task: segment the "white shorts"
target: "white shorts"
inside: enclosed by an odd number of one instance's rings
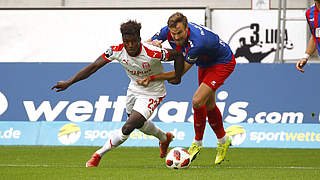
[[[127,93],[126,106],[126,110],[127,114],[131,114],[132,110],[134,110],[138,112],[148,120],[151,116],[154,111],[164,98],[164,96],[160,97],[156,96],[145,96],[137,95],[128,91]]]

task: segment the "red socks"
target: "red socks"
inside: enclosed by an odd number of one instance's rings
[[[194,124],[195,136],[195,140],[199,141],[203,139],[204,132],[206,124],[206,116],[208,116],[208,120],[209,124],[215,133],[218,139],[220,139],[224,137],[226,133],[223,126],[222,115],[218,107],[216,106],[215,105],[214,109],[207,111],[205,106],[201,106],[203,107],[197,108],[193,107],[194,111]]]
[[[194,124],[195,136],[195,140],[199,141],[203,139],[203,136],[206,124],[206,108],[204,104],[202,107],[198,108],[193,107],[194,113]]]
[[[209,124],[215,133],[218,139],[223,138],[225,135],[226,134],[223,126],[222,115],[218,107],[215,105],[214,109],[207,111],[208,120]]]

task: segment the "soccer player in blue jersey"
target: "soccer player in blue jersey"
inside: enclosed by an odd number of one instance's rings
[[[309,8],[306,12],[306,18],[312,35],[309,40],[307,47],[307,48],[303,57],[300,61],[297,62],[296,67],[299,71],[304,72],[305,72],[302,68],[306,65],[309,58],[314,52],[317,49],[320,54],[320,15],[320,10],[319,12],[320,6],[320,0],[315,0],[315,4]]]
[[[231,143],[231,138],[227,136],[223,126],[222,114],[216,105],[215,100],[216,91],[220,87],[233,71],[236,63],[232,52],[229,46],[220,39],[218,35],[214,33],[210,30],[194,23],[188,23],[187,18],[182,14],[178,12],[170,16],[166,26],[161,29],[160,32],[153,36],[148,42],[152,44],[161,47],[161,43],[167,40],[172,48],[182,52],[185,58],[184,69],[184,73],[188,71],[195,63],[198,67],[198,75],[199,87],[193,96],[192,102],[194,113],[194,122],[195,138],[189,150],[189,152],[193,161],[195,159],[203,145],[203,136],[206,124],[206,118],[208,117],[209,124],[218,138],[217,156],[216,157],[215,164],[220,164],[224,159],[227,151]],[[168,72],[148,77],[138,83],[147,87],[149,81],[162,80],[169,80],[169,82],[176,84],[174,79],[175,75],[174,71]]]

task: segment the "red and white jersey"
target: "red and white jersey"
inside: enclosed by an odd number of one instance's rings
[[[163,65],[162,67],[161,61],[167,61],[169,58],[169,54],[167,50],[160,48],[147,44],[141,44],[140,53],[134,57],[130,56],[126,51],[123,44],[116,46],[111,46],[103,55],[104,59],[109,62],[115,60],[119,62],[125,69],[128,76],[131,80],[130,85],[129,83],[128,89],[132,92],[146,96],[166,96],[166,90],[165,86],[164,81],[154,81],[149,83],[148,88],[137,84],[136,79],[142,79],[147,76],[159,74],[164,72]]]

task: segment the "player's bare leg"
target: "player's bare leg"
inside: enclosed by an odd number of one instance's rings
[[[158,138],[160,142],[160,157],[162,158],[166,156],[168,148],[170,143],[173,139],[174,138],[172,133],[168,132],[166,133],[164,132],[156,126],[155,125],[152,121],[147,121],[145,117],[138,112],[134,110],[133,110],[130,116],[134,117],[135,118],[132,118],[136,120],[135,125],[136,123],[136,128],[139,128],[139,130],[148,135],[150,135],[154,136]]]
[[[90,160],[86,163],[86,167],[97,167],[99,164],[101,159],[104,155],[107,152],[117,147],[127,140],[128,136],[129,135],[124,135],[121,130],[118,130],[113,133],[112,133],[105,143],[103,147],[96,151],[92,156]]]
[[[141,128],[146,120],[141,114],[133,110],[131,114],[125,124],[123,125],[121,130],[115,131],[111,136],[106,142],[103,147],[96,151],[92,156],[90,160],[86,163],[86,167],[97,167],[101,159],[104,155],[107,152],[117,147],[127,140],[127,139],[132,131],[137,128]]]
[[[143,132],[143,133],[148,135],[152,135],[158,138],[159,139],[160,149],[160,157],[163,158],[166,156],[168,149],[169,145],[173,139],[174,137],[172,133],[170,132],[164,133],[166,132],[164,132],[156,126],[155,125],[152,121],[149,120],[144,123],[144,124],[139,130]]]

